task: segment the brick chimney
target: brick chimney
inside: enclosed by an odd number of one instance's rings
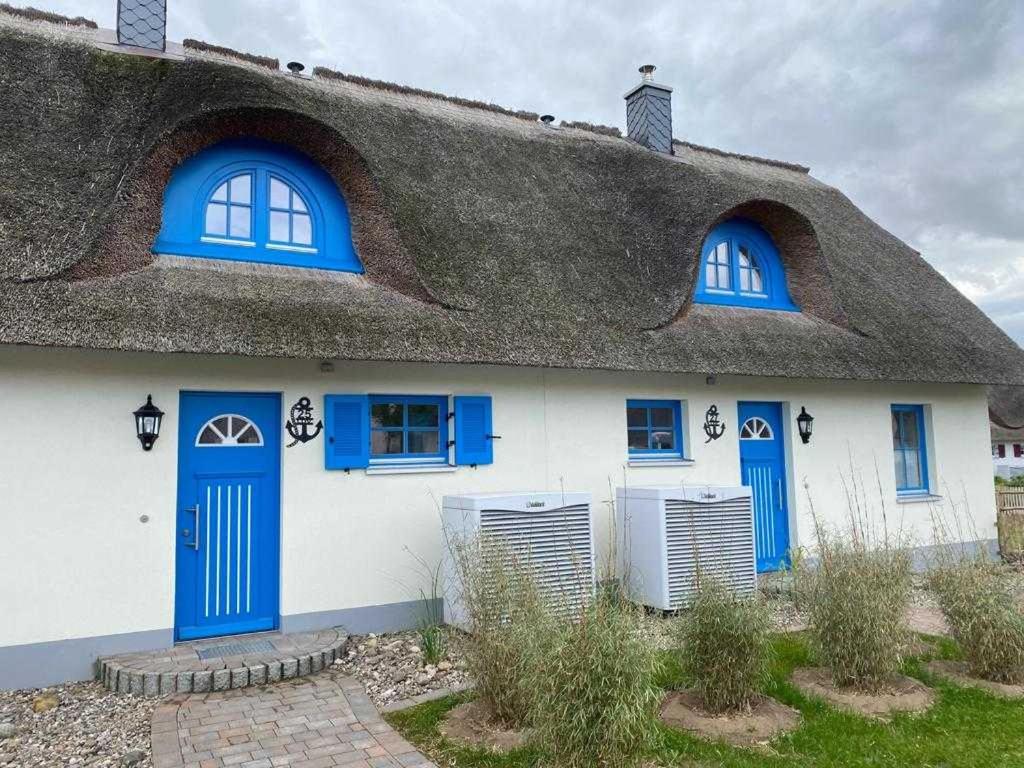
[[[641,83],[625,94],[627,106],[627,132],[629,138],[655,151],[672,154],[672,139],[671,88],[654,82],[653,77],[655,66],[648,64],[639,68],[642,78]]]
[[[166,12],[167,0],[118,0],[117,11],[117,35],[119,44],[139,47],[161,52],[166,50]]]

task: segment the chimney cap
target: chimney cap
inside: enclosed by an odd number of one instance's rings
[[[300,62],[296,61],[292,61],[287,63],[287,68],[292,74],[296,75],[300,75],[306,67]]]
[[[653,74],[657,67],[652,64],[645,64],[640,66],[638,70],[641,74],[644,81],[653,81]]]
[[[553,115],[545,114],[540,116],[540,120],[544,125],[550,126],[554,122],[555,118]]]

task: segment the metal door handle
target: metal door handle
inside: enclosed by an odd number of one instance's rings
[[[199,518],[200,514],[200,508],[198,504],[196,504],[184,511],[188,512],[192,512],[194,519],[194,533],[193,542],[187,546],[189,546],[198,551],[200,547],[200,536],[199,532],[200,524]]]

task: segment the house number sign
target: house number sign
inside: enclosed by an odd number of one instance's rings
[[[316,438],[322,430],[324,424],[319,419],[314,426],[313,408],[309,397],[300,397],[290,410],[290,418],[286,423],[285,427],[288,433],[294,440],[285,447],[292,447],[300,443],[306,443]]]
[[[707,411],[705,415],[705,421],[703,427],[704,432],[707,436],[706,443],[719,439],[724,433],[726,428],[726,424],[720,420],[720,416],[717,406],[712,404]]]

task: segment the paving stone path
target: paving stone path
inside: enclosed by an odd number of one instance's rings
[[[276,768],[289,765],[298,768],[327,768],[334,765],[361,768],[392,766],[438,768],[382,720],[360,682],[332,669],[316,675],[285,680],[273,685],[215,692],[171,696],[158,706],[152,718],[152,757],[154,768]]]

